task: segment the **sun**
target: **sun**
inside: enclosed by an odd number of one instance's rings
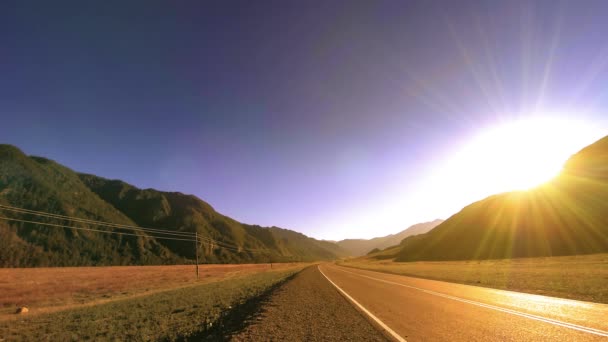
[[[453,180],[466,183],[473,192],[483,192],[496,193],[517,190],[527,190],[550,180],[560,172],[566,160],[573,154],[601,137],[603,132],[590,124],[573,119],[546,115],[527,118],[501,124],[483,131],[473,138],[457,153],[446,171],[450,172]]]

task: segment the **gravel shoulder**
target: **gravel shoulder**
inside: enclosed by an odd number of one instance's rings
[[[325,279],[316,266],[312,266],[302,271],[291,280],[277,289],[267,301],[263,303],[258,313],[249,319],[245,328],[231,337],[233,341],[387,341],[386,337],[380,332],[359,312]]]

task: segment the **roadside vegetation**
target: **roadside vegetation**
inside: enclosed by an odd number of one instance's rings
[[[348,259],[338,262],[339,265],[394,274],[459,283],[501,289],[536,294],[572,299],[602,303],[608,303],[608,253],[598,254],[570,256],[472,261],[410,262],[395,262],[391,260],[380,260],[369,258]]]
[[[266,293],[273,287],[300,271],[304,266],[300,265],[289,269],[274,270],[234,277],[230,279],[190,286],[91,306],[87,306],[51,313],[31,315],[15,315],[13,319],[0,320],[0,337],[7,341],[19,340],[30,341],[130,340],[140,341],[161,340],[186,340],[193,335],[204,339],[206,331],[212,331],[219,325],[224,324],[229,314],[251,300]]]
[[[130,266],[96,267],[38,268],[0,268],[0,320],[13,317],[16,309],[23,306],[28,307],[29,314],[46,313],[86,305],[100,304],[111,301],[120,300],[135,296],[149,295],[157,292],[234,278],[272,270],[284,270],[302,267],[307,264],[241,264],[237,265],[200,265],[200,279],[195,278],[195,265],[161,266]]]

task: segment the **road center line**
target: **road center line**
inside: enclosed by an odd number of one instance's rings
[[[323,273],[323,272],[318,265],[318,269],[323,276],[337,289],[349,300],[378,324],[391,335],[395,339],[400,342],[407,342],[407,341],[390,328],[377,317],[359,303],[336,284]]]
[[[381,282],[400,286],[416,290],[429,294],[445,298],[470,304],[495,310],[531,319],[580,331],[605,337],[608,337],[608,332],[601,330],[582,326],[575,324],[539,316],[497,306],[474,301],[453,296],[437,292],[416,287],[395,282],[372,277],[341,269],[340,267],[333,267],[336,269],[343,272],[354,274],[354,275],[367,278]]]

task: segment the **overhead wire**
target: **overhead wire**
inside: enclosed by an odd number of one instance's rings
[[[24,223],[28,223],[41,225],[48,226],[64,228],[87,231],[90,231],[102,233],[122,235],[136,236],[139,237],[160,239],[167,240],[193,241],[195,241],[195,238],[189,239],[173,238],[148,235],[127,233],[112,231],[95,229],[91,228],[69,226],[49,223],[11,218],[0,216],[0,219],[10,221],[15,221]]]
[[[233,249],[240,252],[240,251],[245,250],[256,252],[267,252],[270,250],[266,249],[256,249],[241,247],[233,245],[228,244],[223,242],[199,235],[198,237],[199,239],[207,242],[216,244],[222,247],[229,249]]]
[[[186,236],[190,236],[194,237],[195,233],[191,232],[187,232],[171,231],[162,229],[141,227],[115,223],[100,221],[87,219],[72,217],[58,214],[54,214],[45,212],[13,207],[8,206],[0,204],[0,209],[40,216],[52,218],[63,219],[77,222],[94,224],[104,226],[129,229],[143,231],[147,231],[161,234],[165,235]]]
[[[140,231],[149,234],[149,237],[166,240],[191,241],[204,242],[217,245],[219,247],[237,252],[247,251],[252,252],[269,252],[269,249],[255,249],[236,246],[194,233],[190,232],[184,232],[170,231],[162,229],[141,227],[94,220],[79,218],[63,215],[9,206],[0,204],[0,209],[25,214],[33,215],[82,223],[87,223],[102,226],[123,229],[129,229],[135,231]],[[138,236],[147,236],[142,235],[87,228],[62,225],[33,221],[15,219],[0,216],[1,219],[50,226],[81,230],[85,230],[104,233]],[[182,237],[186,238],[180,238],[151,235],[156,234]]]

